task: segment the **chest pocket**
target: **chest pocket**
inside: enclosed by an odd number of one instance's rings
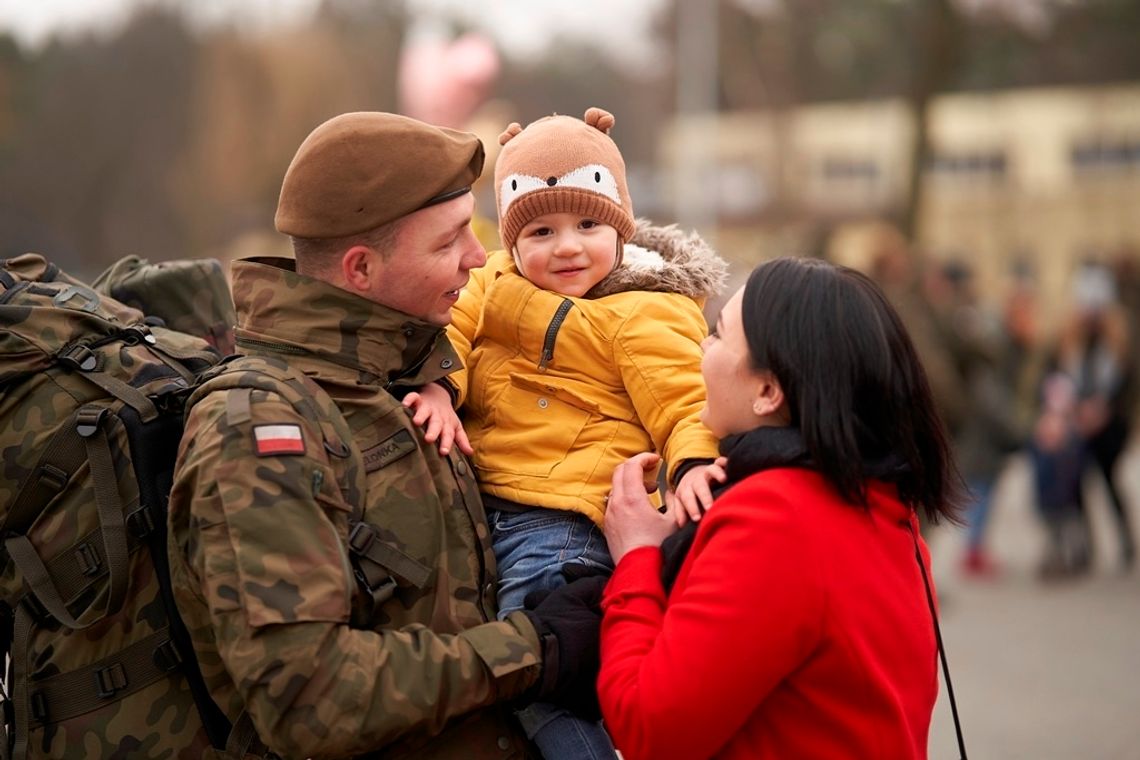
[[[436,553],[435,545],[441,529],[439,518],[440,501],[426,457],[419,453],[420,445],[413,432],[404,425],[405,414],[401,406],[372,423],[374,434],[380,440],[361,449],[367,481],[365,501],[361,520],[350,525],[347,543],[351,555],[354,575],[366,602],[359,610],[354,610],[354,622],[365,627],[423,622],[414,611],[422,601],[430,597],[436,584],[436,572],[429,558]]]
[[[563,461],[575,445],[590,420],[599,416],[597,404],[581,397],[565,388],[539,382],[513,374],[508,385],[495,401],[494,423],[477,444],[477,463],[486,462],[488,469],[533,477],[548,477],[555,466]]]

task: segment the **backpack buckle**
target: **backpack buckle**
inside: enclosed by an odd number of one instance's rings
[[[57,492],[63,490],[69,479],[69,473],[48,463],[45,463],[40,465],[38,476],[39,482]]]
[[[77,564],[84,575],[90,577],[98,574],[102,566],[102,562],[98,553],[90,543],[84,542],[77,547],[74,552],[74,556]]]
[[[368,525],[362,522],[358,522],[353,527],[349,535],[348,544],[351,551],[355,554],[362,555],[366,555],[368,549],[375,539],[375,534]]]
[[[183,658],[178,648],[171,639],[167,639],[155,648],[153,655],[153,661],[158,668],[166,672],[171,672],[181,667],[183,663]]]
[[[144,505],[126,515],[125,520],[127,528],[131,535],[140,540],[146,539],[155,529],[155,524],[154,520],[146,506]]]
[[[22,597],[20,602],[28,612],[34,621],[39,622],[45,621],[51,617],[46,609],[34,593],[29,592]]]
[[[94,435],[97,431],[101,422],[102,418],[107,412],[106,408],[90,405],[79,408],[76,417],[76,430],[79,435],[84,438],[88,438]]]
[[[126,345],[133,346],[143,342],[152,345],[157,343],[157,339],[152,334],[148,325],[144,324],[133,325],[123,330],[120,335],[123,341]],[[159,326],[165,326],[164,324]]]
[[[386,574],[379,582],[370,581],[364,571],[359,567],[354,567],[354,575],[358,583],[369,596],[373,607],[378,607],[393,597],[398,586],[397,582],[390,574]]]
[[[96,691],[98,696],[103,699],[107,699],[111,697],[118,691],[126,688],[128,681],[126,671],[121,663],[117,662],[95,671]]]
[[[86,345],[77,343],[64,347],[57,356],[59,362],[71,369],[87,372],[94,371],[98,365],[98,356]]]
[[[40,690],[36,690],[31,693],[29,700],[30,714],[34,721],[41,724],[47,722],[48,714],[48,707],[44,693]]]

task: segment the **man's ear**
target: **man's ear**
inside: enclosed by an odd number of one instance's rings
[[[347,289],[353,292],[363,293],[369,291],[378,273],[377,269],[380,265],[380,256],[369,247],[362,245],[355,245],[348,249],[342,256],[340,261],[341,275]]]
[[[757,381],[754,387],[754,395],[752,405],[753,414],[764,420],[781,421],[788,417],[783,390],[774,374],[770,371],[765,370],[758,373]]]

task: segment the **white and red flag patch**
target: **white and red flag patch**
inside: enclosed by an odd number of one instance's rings
[[[269,425],[258,425],[253,428],[256,448],[256,453],[260,456],[286,454],[304,454],[305,450],[304,442],[300,426],[295,424],[273,424]]]

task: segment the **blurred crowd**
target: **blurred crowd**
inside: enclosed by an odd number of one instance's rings
[[[1048,536],[1038,571],[1046,581],[1078,576],[1091,570],[1094,549],[1084,486],[1097,477],[1103,479],[1114,518],[1118,546],[1107,549],[1127,573],[1134,566],[1136,550],[1129,513],[1136,509],[1120,486],[1118,464],[1140,410],[1140,324],[1140,275],[1136,251],[1122,250],[1115,256],[1083,261],[1072,274],[1065,306],[1058,320],[1057,304],[1043,303],[1032,268],[1024,262],[1013,264],[997,299],[983,299],[975,273],[963,260],[924,258],[893,226],[877,222],[840,230],[830,239],[826,255],[840,263],[859,268],[880,283],[904,319],[918,349],[954,445],[959,468],[972,496],[965,518],[966,546],[960,568],[969,575],[988,578],[997,572],[997,564],[987,549],[986,532],[996,483],[1012,454],[1024,451],[1032,462],[1035,508]]]

